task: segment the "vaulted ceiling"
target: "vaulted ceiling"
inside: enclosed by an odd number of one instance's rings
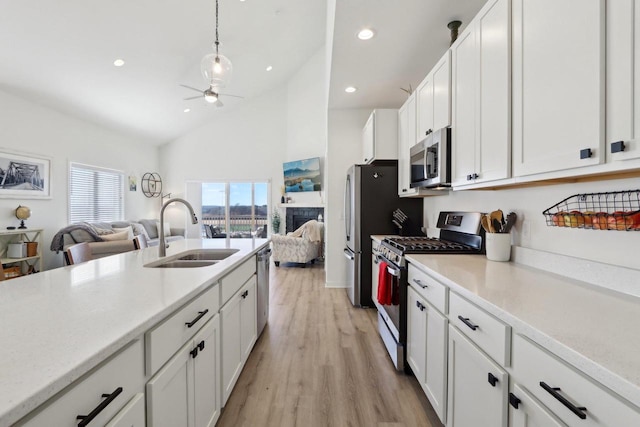
[[[183,84],[204,89],[206,85],[200,74],[200,60],[211,51],[215,33],[215,0],[112,0],[108,1],[70,0],[51,2],[23,0],[3,3],[0,15],[0,90],[113,129],[137,135],[143,140],[157,144],[170,141],[249,100],[286,82],[325,42],[327,7],[326,0],[220,0],[220,51],[231,59],[234,68],[231,84],[222,92],[245,97],[241,99],[221,96],[224,108],[217,108],[200,99],[183,101],[197,93],[179,86]],[[333,36],[330,96],[330,108],[398,107],[407,96],[398,88],[417,84],[448,46],[447,22],[457,18],[466,23],[479,9],[485,0],[336,0],[335,30]],[[377,36],[365,43],[354,36],[363,26],[374,28]],[[355,95],[343,93],[346,85],[359,87]],[[113,61],[124,58],[125,66],[115,68]]]

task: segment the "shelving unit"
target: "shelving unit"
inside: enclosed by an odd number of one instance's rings
[[[42,259],[42,235],[43,229],[17,229],[15,230],[4,230],[0,231],[0,262],[5,266],[8,264],[15,264],[20,266],[23,274],[25,274],[33,267],[37,272],[42,271],[43,266]],[[17,258],[11,258],[7,257],[7,252],[8,244],[17,242],[38,242],[37,255]]]

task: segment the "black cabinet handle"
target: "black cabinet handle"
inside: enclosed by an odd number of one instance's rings
[[[201,351],[204,350],[205,346],[205,341],[203,340],[198,344],[197,348]]]
[[[473,179],[471,174],[468,174],[467,177],[467,181],[469,181]]]
[[[94,409],[87,415],[78,415],[75,419],[81,420],[77,427],[85,427],[120,394],[122,393],[123,389],[122,387],[119,387],[110,394],[102,394],[102,398],[107,398],[103,401]]]
[[[248,296],[249,292],[248,290],[244,290],[246,291],[241,294],[241,298],[245,299]]]
[[[498,382],[499,382],[498,378],[493,375],[493,374],[489,372],[488,375],[488,382],[492,385],[490,386],[495,387]]]
[[[190,322],[184,324],[189,328],[193,327],[201,318],[207,314],[209,310],[207,309],[203,310],[205,311],[200,311],[198,312],[198,316],[193,320]]]
[[[478,179],[479,177],[480,176],[476,173],[475,173],[472,175],[473,179]]]
[[[403,187],[402,192],[407,192],[407,189],[404,189]]]
[[[578,407],[572,403],[559,393],[562,389],[558,387],[551,387],[542,380],[539,384],[542,388],[550,394],[557,400],[570,410],[577,416],[581,419],[586,419],[586,414],[582,411],[587,411],[586,407]]]
[[[416,306],[421,310],[419,311],[424,311],[424,310],[426,307],[418,301],[416,301]]]
[[[611,143],[611,153],[624,152],[626,147],[624,143],[624,141],[619,141]]]
[[[474,324],[468,319],[470,318],[465,318],[460,315],[458,315],[458,319],[460,320],[471,329],[475,331],[478,327],[479,326]]]
[[[589,148],[586,149],[584,149],[580,150],[580,159],[586,159],[592,157],[593,151]]]
[[[428,287],[429,286],[425,284],[419,279],[412,279],[414,283],[415,283],[423,289]]]
[[[519,409],[519,405],[521,402],[521,400],[516,396],[512,393],[509,393],[509,402],[513,408],[514,407],[515,409]]]
[[[192,358],[196,358],[198,354],[198,346],[197,346],[191,350],[190,353],[190,354]]]

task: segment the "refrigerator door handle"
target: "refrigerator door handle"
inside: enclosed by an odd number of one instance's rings
[[[355,259],[355,254],[350,250],[351,249],[345,248],[343,252],[344,252],[345,257],[352,261]]]
[[[344,210],[345,232],[346,240],[350,242],[350,234],[351,220],[350,209],[351,197],[354,197],[349,193],[351,193],[350,188],[351,185],[350,180],[350,175],[347,175],[346,183],[345,187],[344,196]]]

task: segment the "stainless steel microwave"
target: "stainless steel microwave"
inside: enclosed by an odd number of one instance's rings
[[[442,128],[431,133],[424,139],[410,149],[410,160],[411,164],[410,183],[410,188],[422,188],[449,187],[451,180],[451,148],[450,144],[451,128]]]

